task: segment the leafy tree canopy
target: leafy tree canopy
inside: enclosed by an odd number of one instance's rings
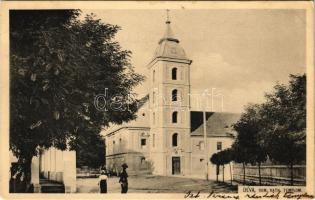
[[[39,147],[47,148],[52,146],[62,149],[68,148],[77,149],[77,140],[87,133],[87,137],[92,137],[88,134],[99,134],[102,126],[106,126],[110,123],[120,123],[133,119],[136,111],[138,101],[132,93],[132,89],[143,80],[143,76],[135,73],[130,62],[131,52],[123,49],[114,39],[115,35],[120,27],[104,23],[93,15],[87,15],[83,20],[79,20],[80,11],[76,10],[10,10],[10,17],[10,148],[19,159],[30,162],[32,157],[38,153]],[[108,88],[105,105],[107,110],[100,111],[94,104],[95,97],[100,94],[104,94],[105,88]]]
[[[257,104],[251,104],[246,108],[244,113],[242,114],[240,120],[232,127],[238,132],[236,143],[234,144],[235,150],[239,152],[240,154],[236,160],[246,163],[253,163],[251,164],[260,163],[266,161],[267,156],[264,147],[263,142],[263,138],[261,132],[263,126],[262,119],[260,115],[261,106]],[[238,147],[235,146],[238,145]]]
[[[261,113],[264,123],[264,127],[262,131],[265,135],[265,139],[264,143],[268,154],[272,160],[285,164],[291,165],[306,161],[306,155],[306,74],[302,75],[290,75],[290,80],[288,85],[278,84],[274,87],[274,92],[266,95],[267,101],[262,106]]]
[[[104,165],[105,163],[105,142],[103,138],[98,134],[95,133],[91,130],[86,129],[82,134],[78,134],[75,146],[76,146],[76,159],[77,167],[87,166],[93,168],[99,168],[99,167]]]
[[[291,165],[305,161],[306,151],[306,146],[305,142],[306,136],[306,75],[290,75],[290,80],[288,85],[278,84],[274,87],[274,91],[272,93],[266,94],[266,102],[259,105],[257,104],[248,106],[238,122],[233,125],[238,134],[235,143],[233,144],[234,158],[236,162],[250,163],[254,164],[264,162],[268,155],[273,161],[284,164]]]

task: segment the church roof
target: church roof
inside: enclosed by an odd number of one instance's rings
[[[149,105],[148,104],[149,95],[144,96],[146,97],[141,98],[138,104],[138,107],[139,109],[136,114],[137,115],[136,119],[120,124],[113,124],[109,126],[109,127],[102,131],[102,135],[106,135],[114,132],[119,130],[123,128],[150,128],[150,124],[148,108]]]
[[[206,112],[206,116],[207,136],[210,137],[232,137],[236,136],[236,132],[233,130],[232,125],[237,122],[240,118],[241,114],[237,113],[212,112]],[[143,103],[141,107],[137,113],[137,119],[118,125],[112,125],[101,134],[105,135],[110,134],[124,128],[135,128],[150,129],[149,115],[148,108],[148,96],[143,98]],[[203,127],[203,113],[200,111],[191,111],[191,136],[204,136]]]
[[[185,60],[191,62],[187,57],[185,52],[183,48],[179,45],[180,42],[175,36],[173,33],[170,20],[167,20],[166,23],[166,30],[164,36],[159,40],[158,45],[158,46],[155,51],[152,61],[158,58],[169,58],[174,59]]]
[[[238,121],[241,115],[242,114],[234,113],[212,112],[206,112],[206,123],[207,133],[208,137],[217,137],[228,136],[232,137],[236,134],[232,127],[232,125]],[[199,111],[191,111],[191,135],[194,136],[202,136],[204,135],[203,128],[203,112]]]

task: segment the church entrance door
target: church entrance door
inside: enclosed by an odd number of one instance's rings
[[[180,157],[172,157],[172,173],[173,175],[180,174]]]

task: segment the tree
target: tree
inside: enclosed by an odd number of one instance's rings
[[[230,170],[231,184],[232,186],[232,174],[231,163],[233,160],[234,153],[232,149],[230,148],[226,149],[225,149],[218,153],[223,166],[223,180],[224,178],[224,166],[225,164],[229,164]]]
[[[263,130],[265,134],[265,144],[269,157],[275,162],[288,165],[291,171],[291,185],[293,185],[294,179],[293,169],[293,165],[296,164],[305,162],[306,156],[306,74],[302,75],[290,75],[290,80],[288,85],[278,84],[274,87],[274,92],[266,95],[267,100],[262,106],[262,113],[265,123]]]
[[[93,132],[93,130],[86,129],[83,134],[78,134],[75,147],[76,155],[76,159],[77,167],[87,166],[91,168],[98,168],[105,165],[105,143],[104,138],[98,134]]]
[[[225,164],[229,164],[233,159],[233,154],[232,149],[229,148],[213,154],[210,159],[211,163],[215,164],[217,169],[216,172],[216,181],[218,182],[219,169],[222,164],[223,171],[222,178],[223,183],[224,181],[224,166]],[[232,178],[231,166],[230,167],[230,175]],[[231,180],[231,185],[232,183],[232,179]]]
[[[236,162],[243,163],[244,175],[243,181],[245,185],[245,163],[258,164],[259,178],[259,182],[261,185],[261,180],[260,167],[261,163],[266,161],[267,156],[273,161],[279,163],[288,165],[291,170],[291,185],[293,185],[293,165],[299,163],[305,162],[306,152],[306,146],[305,142],[306,136],[306,75],[290,75],[289,85],[277,84],[274,88],[274,92],[266,95],[266,102],[260,105],[250,105],[248,106],[238,122],[233,125],[238,134],[235,143],[233,144],[234,158]]]
[[[217,153],[216,157],[218,158],[215,158],[219,166],[221,165],[223,170],[222,179],[223,183],[224,181],[224,173],[225,165],[229,163],[233,160],[233,156],[232,151],[231,149],[225,149]],[[232,174],[230,174],[231,176],[232,178]],[[230,171],[231,173],[231,168]]]
[[[107,126],[111,123],[121,123],[135,118],[138,101],[132,93],[132,89],[143,80],[142,76],[134,72],[133,68],[130,63],[131,52],[122,49],[120,45],[114,40],[115,35],[120,28],[116,25],[104,24],[93,15],[87,15],[84,20],[79,20],[80,11],[76,10],[10,10],[10,148],[22,166],[21,172],[25,173],[28,182],[30,182],[30,166],[33,156],[37,155],[41,148],[48,148],[52,146],[62,150],[67,148],[75,149],[79,138],[86,133],[99,134],[102,126]],[[95,106],[95,96],[104,93],[105,88],[109,88],[106,94],[106,99],[101,106],[108,108],[101,110],[99,105]]]
[[[232,146],[233,152],[234,152],[233,157],[234,161],[238,163],[242,163],[243,169],[243,183],[245,186],[246,182],[246,170],[245,166],[247,162],[248,164],[248,157],[246,155],[247,153],[245,148],[242,148],[241,142],[240,142],[238,138],[236,138],[236,139]]]
[[[220,166],[219,161],[218,153],[214,153],[211,157],[210,160],[212,164],[216,165],[216,180],[218,183],[219,168],[219,164]]]
[[[247,153],[243,155],[247,157],[242,159],[249,163],[254,164],[258,164],[259,178],[259,185],[261,185],[261,176],[260,169],[261,163],[266,161],[267,155],[263,141],[263,136],[261,133],[264,124],[260,115],[261,110],[261,106],[257,104],[253,104],[248,106],[245,110],[240,119],[237,123],[233,125],[234,129],[238,132],[237,138],[241,148],[247,152]]]

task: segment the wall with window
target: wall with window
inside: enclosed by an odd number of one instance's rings
[[[120,129],[114,134],[107,136],[105,140],[106,146],[106,155],[118,154],[119,153],[127,152],[129,148],[130,148],[128,143],[129,139],[128,137],[129,133],[128,129]]]
[[[215,153],[217,152],[225,149],[231,147],[234,141],[234,139],[230,137],[208,137],[207,142],[207,149],[208,149],[210,153]],[[203,136],[192,136],[192,144],[193,148],[192,149],[194,153],[198,154],[202,154],[204,151],[204,140]]]
[[[112,135],[106,137],[106,164],[108,169],[115,171],[115,170],[119,172],[121,169],[121,164],[126,163],[128,164],[128,173],[130,174],[149,173],[150,169],[150,165],[148,161],[149,151],[150,145],[149,128],[123,128],[116,132]]]
[[[211,179],[215,179],[215,173],[216,167],[211,164],[210,159],[213,154],[221,150],[231,147],[234,141],[234,139],[230,137],[208,137],[207,140],[207,147],[205,147],[204,140],[204,136],[193,136],[191,137],[192,147],[192,170],[196,175],[201,177],[205,177],[205,170],[206,162],[207,160],[209,163],[209,177],[211,177]],[[206,160],[205,153],[205,148],[209,151],[208,152],[209,158]]]
[[[143,153],[144,152],[148,152],[148,151],[150,147],[150,143],[149,130],[133,129],[135,130],[129,130],[130,138],[129,136],[130,150],[133,152],[139,152]]]
[[[149,146],[150,141],[149,140],[149,132],[146,128],[145,130],[138,129],[132,130],[134,129],[123,128],[111,135],[106,137],[106,155],[118,154],[123,153],[138,151],[141,152],[146,151]]]
[[[171,151],[173,151],[175,149],[185,149],[186,151],[190,151],[190,144],[189,133],[189,129],[172,128],[168,128],[170,129],[167,129],[165,133],[164,133],[166,137],[165,138],[165,144],[164,149],[168,149]]]
[[[177,89],[178,91],[178,101],[183,101],[184,105],[188,105],[190,101],[186,97],[189,92],[189,66],[186,64],[180,63],[162,62],[164,63],[156,63],[150,70],[150,90],[149,92],[150,96],[150,100],[151,106],[158,105],[162,105],[161,97],[166,98],[166,104],[172,104],[172,90]],[[152,94],[154,90],[154,95]]]
[[[190,115],[189,111],[186,111],[186,109],[179,108],[173,109],[175,108],[165,107],[164,110],[162,117],[161,115],[162,119],[161,118],[164,127],[172,127],[189,128],[190,130]],[[177,113],[177,114],[174,113],[178,112]]]
[[[178,63],[174,63],[168,62],[170,63],[165,63],[166,67],[165,69],[166,69],[163,74],[164,74],[165,78],[166,81],[171,83],[177,81],[175,82],[181,83],[188,82],[189,80],[188,75],[189,77],[189,66],[186,65],[188,64]]]
[[[166,85],[165,88],[164,92],[163,90],[164,100],[164,104],[167,105],[172,105],[185,106],[189,106],[189,95],[188,97],[189,91],[189,87],[184,85]]]
[[[183,63],[165,62],[158,62],[149,70],[151,71],[150,76],[151,84],[159,83],[162,79],[163,77],[163,80],[169,83],[174,82],[182,83],[190,81],[189,80],[189,67],[188,65]]]
[[[155,107],[159,105],[185,106],[189,106],[189,87],[184,85],[164,85],[163,89],[161,86],[150,89],[150,105],[151,107]]]
[[[123,151],[125,151],[127,143],[126,144],[127,140],[123,137],[124,133],[128,130],[119,130],[114,134],[106,137],[105,143],[106,145],[106,155],[110,155],[120,153]]]

